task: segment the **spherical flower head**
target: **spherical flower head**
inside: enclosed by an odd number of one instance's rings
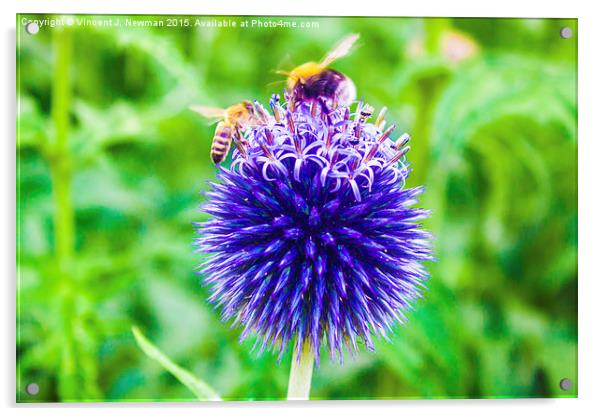
[[[344,348],[355,353],[360,342],[373,351],[375,337],[386,337],[396,322],[404,323],[406,312],[421,295],[428,274],[422,263],[431,259],[430,236],[417,222],[429,216],[427,211],[413,207],[422,188],[404,188],[409,169],[405,163],[409,135],[403,135],[394,142],[390,137],[394,127],[384,130],[382,114],[370,124],[371,108],[358,103],[353,114],[346,106],[332,109],[333,103],[325,100],[280,105],[278,95],[270,101],[272,115],[256,102],[262,123],[238,136],[230,168],[219,167],[218,183],[214,183],[202,210],[214,218],[197,225],[196,248],[208,255],[201,267],[204,282],[210,289],[210,301],[221,310],[222,318],[242,327],[241,340],[255,332],[261,352],[267,347],[283,353],[290,342],[298,355],[307,342],[319,363],[320,344],[326,343],[332,359],[339,356],[342,363]]]

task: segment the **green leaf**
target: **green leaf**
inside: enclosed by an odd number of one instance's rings
[[[18,95],[19,106],[17,120],[17,127],[18,131],[17,138],[17,147],[21,148],[29,146],[44,146],[48,138],[48,132],[52,127],[48,122],[47,117],[40,111],[39,106],[35,99],[28,95]]]
[[[139,346],[146,355],[158,363],[182,383],[200,400],[211,400],[216,401],[221,400],[220,396],[205,382],[197,378],[188,371],[179,366],[172,361],[144,336],[138,328],[133,325],[132,332]]]

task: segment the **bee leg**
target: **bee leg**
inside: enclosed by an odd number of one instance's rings
[[[287,105],[287,109],[291,112],[295,112],[297,103],[297,100],[295,95],[293,95],[289,100]]]
[[[285,88],[284,93],[284,95],[286,103],[286,109],[291,112],[295,112],[296,102],[298,98],[297,87],[294,87],[289,93]]]
[[[319,98],[319,101],[321,109],[321,117],[325,120],[329,121],[329,123],[332,123],[331,114],[332,113],[331,109],[329,109],[325,98]]]

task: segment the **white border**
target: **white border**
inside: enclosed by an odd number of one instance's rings
[[[419,2],[399,2],[399,5],[387,0],[353,1],[333,0],[329,1],[319,0],[308,0],[289,2],[278,0],[259,0],[255,1],[235,0],[216,1],[196,0],[173,0],[168,2],[159,0],[146,0],[142,2],[138,0],[105,0],[101,2],[90,2],[74,0],[20,0],[18,7],[19,12],[42,13],[110,13],[133,14],[213,14],[236,15],[309,15],[322,16],[326,15],[375,16],[391,15],[406,16],[517,17],[577,17],[582,7],[579,1],[564,2],[558,1],[548,1],[540,5],[530,5],[524,0],[506,0],[502,2],[483,2],[462,0],[446,1],[423,0]]]
[[[0,100],[2,125],[6,127],[2,150],[3,157],[1,190],[2,200],[2,246],[0,251],[4,268],[1,324],[3,339],[0,344],[3,374],[0,380],[1,404],[9,409],[7,414],[98,415],[109,413],[113,415],[140,414],[154,416],[176,411],[183,416],[206,414],[216,415],[237,414],[261,415],[286,413],[291,415],[324,414],[335,411],[342,414],[363,414],[374,409],[380,414],[470,415],[544,414],[548,415],[589,414],[600,405],[602,338],[600,328],[602,281],[599,264],[602,231],[601,152],[602,135],[600,114],[602,63],[599,51],[602,38],[602,17],[595,9],[595,2],[578,0],[530,2],[523,0],[507,0],[494,2],[465,0],[402,2],[395,3],[391,0],[329,1],[302,0],[286,4],[281,0],[224,0],[220,1],[190,0],[107,0],[95,2],[82,0],[21,0],[10,4],[2,3],[2,74],[3,96]],[[278,402],[207,404],[129,404],[27,406],[15,404],[15,334],[15,114],[15,16],[17,12],[25,13],[168,14],[283,15],[367,15],[495,17],[579,17],[579,270],[579,399],[517,400],[463,400],[380,402],[331,402],[287,403]]]

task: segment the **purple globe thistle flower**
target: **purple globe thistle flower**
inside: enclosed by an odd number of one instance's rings
[[[361,341],[370,350],[374,350],[373,336],[386,338],[395,322],[405,323],[405,313],[421,295],[428,274],[421,262],[431,259],[430,236],[417,222],[429,216],[426,210],[412,208],[423,188],[403,188],[409,171],[404,159],[409,138],[405,133],[396,142],[390,139],[394,126],[384,130],[384,111],[379,115],[374,124],[368,123],[372,109],[359,103],[354,114],[346,107],[329,110],[330,101],[302,102],[281,107],[275,94],[270,103],[273,115],[255,103],[264,123],[241,134],[234,150],[230,168],[219,167],[218,183],[214,183],[202,210],[214,218],[196,225],[198,234],[195,245],[208,256],[201,266],[205,284],[210,287],[210,301],[222,311],[222,318],[242,327],[241,341],[254,331],[262,352],[267,347],[278,350],[281,357],[288,344],[293,342],[297,356],[308,341],[318,363],[321,342],[326,342],[332,359],[338,354],[342,363],[344,347],[353,353]]]

